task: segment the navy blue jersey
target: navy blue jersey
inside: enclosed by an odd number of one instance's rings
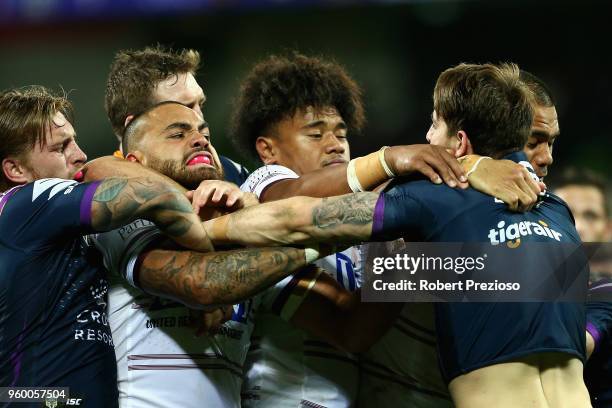
[[[219,156],[223,168],[224,174],[224,180],[228,181],[240,186],[245,182],[249,175],[248,171],[245,167],[240,164],[235,162],[228,158],[224,156]]]
[[[115,407],[118,399],[114,348],[106,314],[108,284],[100,257],[95,249],[86,244],[83,235],[91,231],[91,211],[92,199],[99,182],[79,184],[73,181],[57,179],[44,179],[8,190],[1,198],[0,209],[0,387],[42,386],[69,387],[70,398],[82,398],[84,407]]]
[[[399,184],[382,195],[377,204],[373,230],[375,237],[382,238],[402,234],[412,241],[443,242],[489,242],[494,245],[521,242],[557,242],[580,243],[570,211],[562,200],[548,193],[534,210],[523,214],[508,211],[506,205],[495,199],[472,189],[462,190],[423,181]],[[478,368],[507,361],[538,352],[563,352],[585,360],[585,318],[584,305],[576,303],[532,303],[436,303],[436,323],[440,361],[443,374],[447,381]],[[523,153],[515,153],[506,158],[528,165]]]
[[[593,407],[597,408],[612,407],[612,304],[609,300],[612,295],[612,279],[604,279],[591,285],[586,309],[587,323],[587,330],[595,340],[595,348],[585,368],[585,382],[590,394]]]

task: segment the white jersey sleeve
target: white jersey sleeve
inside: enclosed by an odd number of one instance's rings
[[[145,248],[154,241],[162,239],[163,235],[155,226],[154,224],[146,220],[136,220],[120,228],[110,231],[93,235],[92,240],[94,244],[103,255],[104,264],[111,274],[121,275],[128,281],[131,286],[137,287],[138,283],[135,280],[134,272],[138,257]]]
[[[240,187],[242,191],[254,193],[259,198],[262,192],[268,187],[276,182],[286,179],[296,179],[300,177],[292,170],[286,167],[278,165],[267,165],[261,167],[254,171]]]

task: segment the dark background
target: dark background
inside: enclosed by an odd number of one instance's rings
[[[531,1],[410,1],[372,2],[279,0],[275,1],[123,0],[3,0],[0,9],[0,89],[31,84],[39,84],[67,90],[76,108],[76,127],[80,144],[91,158],[111,153],[116,144],[103,109],[103,96],[108,67],[117,50],[161,43],[175,47],[190,47],[200,51],[203,62],[198,78],[208,97],[204,112],[211,125],[214,143],[219,151],[253,167],[254,163],[239,155],[228,140],[226,130],[232,103],[241,79],[255,61],[269,54],[295,49],[305,53],[331,57],[344,65],[364,89],[368,122],[365,132],[350,138],[354,157],[387,144],[424,143],[431,112],[431,94],[436,78],[441,71],[460,62],[492,62],[511,61],[543,78],[550,86],[556,99],[562,135],[555,144],[555,161],[552,174],[568,164],[589,166],[607,177],[610,171],[610,138],[612,131],[610,19],[612,6],[604,1],[539,2]]]

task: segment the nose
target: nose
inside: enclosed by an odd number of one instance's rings
[[[553,164],[552,150],[550,146],[546,143],[542,143],[538,150],[535,156],[535,161],[537,166],[541,168],[545,168]]]
[[[433,130],[432,126],[431,125],[427,132],[426,137],[427,142],[431,144],[431,142],[432,144],[431,137]]]
[[[190,142],[190,147],[193,148],[205,148],[209,146],[210,145],[210,141],[198,131],[194,131],[193,133],[192,131],[192,136]]]
[[[339,154],[344,154],[345,150],[344,142],[342,140],[332,133],[331,133],[326,136],[326,140],[325,151],[328,154],[334,153]]]
[[[84,164],[87,160],[87,156],[86,155],[75,141],[75,148],[71,158],[72,160],[72,164],[75,165],[80,165]]]

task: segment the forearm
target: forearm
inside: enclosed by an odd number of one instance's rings
[[[175,300],[193,308],[201,308],[206,306],[238,303],[253,296],[293,272],[306,265],[305,251],[301,249],[282,247],[280,248],[252,248],[221,252],[203,253],[188,251],[153,250],[144,254],[139,271],[139,280],[141,288],[151,294]]]
[[[321,197],[326,197],[352,193],[348,184],[346,174],[347,164],[341,164],[319,169],[303,175],[298,178],[282,180],[271,185],[264,190],[260,197],[261,202],[273,201],[298,196]]]
[[[378,193],[361,193],[321,199],[305,197],[298,197],[267,203],[239,211],[204,223],[208,234],[212,241],[219,244],[230,243],[251,246],[306,244],[317,242],[333,244],[359,242],[369,239],[371,235],[374,210],[378,197]]]
[[[96,181],[111,177],[147,177],[152,180],[163,183],[177,191],[183,193],[187,191],[185,188],[170,178],[156,171],[146,167],[138,163],[132,162],[112,156],[105,156],[93,160],[87,163],[83,169],[84,181]]]
[[[126,224],[140,218],[149,220],[156,224],[164,234],[179,244],[187,248],[205,251],[212,250],[212,246],[198,217],[192,210],[191,205],[184,195],[165,183],[158,180],[145,177],[117,177],[104,179],[97,188],[93,196],[91,212],[92,226],[96,231],[106,231]]]

